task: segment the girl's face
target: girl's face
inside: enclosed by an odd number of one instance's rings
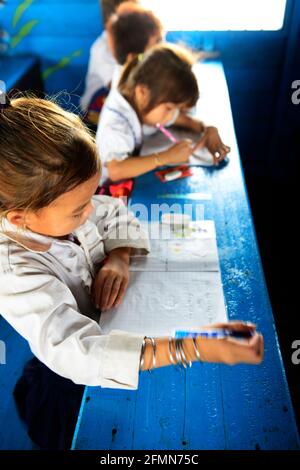
[[[91,197],[95,194],[100,178],[100,171],[93,177],[69,191],[63,194],[53,201],[50,205],[43,208],[37,212],[12,211],[8,213],[7,217],[10,223],[13,223],[21,228],[25,226],[28,230],[41,234],[54,237],[62,237],[71,233],[84,223],[93,211],[93,206],[91,202]]]
[[[151,126],[156,126],[157,122],[163,125],[169,124],[168,123],[173,120],[180,111],[180,107],[178,104],[170,103],[162,103],[154,108],[148,113],[142,115],[142,119],[144,124]]]
[[[147,113],[143,111],[147,106],[150,100],[150,91],[146,86],[142,85],[137,85],[135,89],[135,102],[138,110],[141,117],[142,123],[151,126],[156,126],[157,123],[164,125],[168,123],[173,120],[176,115],[180,112],[185,112],[188,110],[185,104],[177,104],[170,102],[160,104]]]

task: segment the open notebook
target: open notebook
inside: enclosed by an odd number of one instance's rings
[[[152,252],[147,256],[132,257],[130,283],[122,304],[117,308],[102,313],[100,319],[100,326],[105,334],[114,329],[119,329],[149,336],[159,336],[172,335],[175,329],[199,327],[209,324],[228,321],[224,300],[215,234],[213,221],[203,221],[198,223],[199,230],[182,234],[156,240],[151,240]],[[149,233],[157,232],[149,225]]]

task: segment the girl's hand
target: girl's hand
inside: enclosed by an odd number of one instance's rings
[[[203,349],[203,360],[209,362],[221,362],[230,365],[234,365],[239,363],[258,364],[262,362],[264,354],[264,344],[263,335],[256,333],[256,326],[252,324],[236,321],[223,324],[212,325],[206,329],[214,328],[212,329],[219,328],[230,330],[250,332],[254,335],[248,339],[240,339],[228,338],[223,340],[211,339],[207,340]],[[201,338],[197,339],[198,345],[201,351]]]
[[[163,164],[180,163],[188,162],[190,156],[193,152],[194,148],[194,143],[189,139],[185,139],[171,147],[166,151],[162,152],[160,155],[160,159]]]
[[[109,310],[113,307],[117,307],[122,301],[126,291],[129,281],[129,261],[130,249],[126,248],[120,248],[110,252],[107,260],[103,267],[99,271],[92,285],[92,297],[96,306],[103,311]]]
[[[194,151],[205,146],[213,156],[214,162],[216,166],[223,160],[224,160],[231,149],[223,143],[218,132],[217,128],[213,127],[207,127],[203,136],[197,144],[194,149]]]

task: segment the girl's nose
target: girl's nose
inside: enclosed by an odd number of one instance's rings
[[[94,207],[91,201],[88,206],[86,208],[83,215],[84,215],[84,218],[88,218],[90,216],[94,209]]]

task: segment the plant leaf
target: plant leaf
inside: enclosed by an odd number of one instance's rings
[[[19,31],[16,35],[12,37],[11,43],[11,47],[14,48],[26,37],[28,36],[33,28],[38,22],[38,20],[32,20],[28,22],[19,30]]]
[[[68,56],[61,59],[54,65],[45,69],[42,75],[43,79],[45,80],[51,75],[59,70],[63,69],[64,68],[70,64],[73,58],[80,56],[82,53],[82,49],[80,50],[74,51],[73,53]]]
[[[12,23],[13,25],[13,27],[15,27],[21,18],[23,14],[30,6],[33,2],[35,0],[24,0],[17,8],[14,15]]]

